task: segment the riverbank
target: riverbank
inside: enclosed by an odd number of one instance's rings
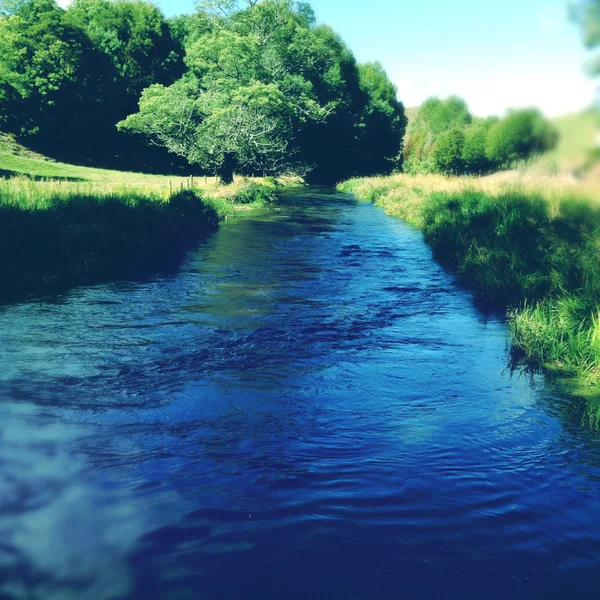
[[[228,187],[213,185],[195,189],[180,188],[172,193],[122,185],[99,187],[85,183],[53,182],[38,182],[22,179],[0,180],[0,302],[35,293],[43,293],[67,288],[75,285],[115,279],[143,277],[155,271],[175,267],[186,251],[191,249],[203,237],[216,229],[220,221],[253,204],[257,205],[272,201],[276,184],[240,180]]]
[[[387,212],[421,229],[438,262],[455,273],[460,282],[473,292],[477,301],[490,307],[507,309],[513,354],[516,360],[540,366],[549,371],[572,376],[597,390],[600,385],[600,204],[595,198],[593,190],[562,183],[535,181],[505,183],[478,179],[399,175],[391,177],[349,180],[338,188],[380,206]]]

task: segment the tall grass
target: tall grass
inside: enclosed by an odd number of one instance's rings
[[[421,229],[437,260],[456,274],[461,283],[471,290],[480,303],[508,309],[513,350],[529,361],[534,361],[547,368],[577,375],[589,384],[600,384],[600,204],[575,194],[571,188],[559,189],[533,185],[517,187],[472,180],[399,177],[349,181],[341,185],[341,189],[373,202]]]
[[[7,300],[32,292],[63,288],[71,285],[123,277],[137,277],[178,263],[185,251],[193,247],[201,237],[216,229],[219,221],[235,213],[237,204],[247,204],[251,201],[267,202],[273,197],[272,187],[255,183],[239,182],[228,188],[208,187],[201,190],[181,190],[168,197],[162,193],[145,191],[129,186],[112,187],[98,191],[81,184],[46,185],[26,180],[11,180],[0,183],[0,300]]]

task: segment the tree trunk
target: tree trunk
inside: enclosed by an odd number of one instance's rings
[[[234,177],[234,171],[236,163],[235,156],[233,153],[225,153],[223,161],[219,168],[220,182],[224,185],[228,185],[233,183]]]

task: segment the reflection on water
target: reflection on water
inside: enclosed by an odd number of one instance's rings
[[[590,405],[569,401],[551,391],[540,377],[512,374],[507,367],[505,324],[476,311],[467,295],[435,263],[418,233],[369,205],[305,189],[288,195],[278,207],[251,213],[226,224],[187,261],[179,273],[143,283],[123,283],[78,289],[63,297],[0,309],[0,594],[9,598],[203,598],[380,599],[397,598],[596,598],[600,583],[600,438]]]

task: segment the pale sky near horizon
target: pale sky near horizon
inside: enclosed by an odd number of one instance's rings
[[[331,25],[350,47],[360,62],[379,60],[397,86],[399,97],[407,107],[419,105],[429,96],[445,97],[455,94],[464,98],[475,115],[503,114],[510,107],[537,106],[550,116],[576,111],[592,104],[600,81],[591,79],[583,68],[590,55],[584,50],[579,30],[568,19],[568,0],[461,0],[453,2],[446,0],[368,0],[311,0],[318,22]],[[154,0],[167,16],[194,11],[194,0]],[[69,4],[68,0],[59,0],[60,5]]]

